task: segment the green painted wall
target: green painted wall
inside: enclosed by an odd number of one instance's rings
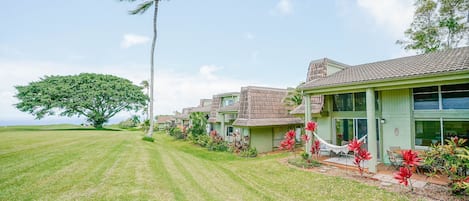
[[[400,89],[396,90],[383,91],[381,92],[382,100],[382,116],[385,120],[385,123],[380,125],[382,125],[382,143],[384,154],[383,158],[385,163],[389,163],[388,158],[386,151],[391,146],[399,146],[403,149],[408,149],[412,148],[413,142],[412,108],[411,109],[412,104],[410,90],[408,89]]]
[[[272,129],[271,127],[266,127],[264,128],[251,128],[250,131],[251,146],[256,148],[259,153],[272,151],[272,144],[273,140]]]

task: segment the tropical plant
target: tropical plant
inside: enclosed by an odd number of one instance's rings
[[[305,82],[301,82],[297,87],[293,88],[294,87],[290,87],[286,90],[288,91],[286,96],[282,99],[282,101],[286,106],[293,107],[293,108],[298,106],[302,104],[303,97],[302,92],[299,88],[299,86],[303,84]]]
[[[402,45],[407,50],[416,50],[422,53],[432,52],[443,49],[456,48],[463,39],[469,40],[469,28],[467,23],[469,15],[469,1],[465,0],[416,0],[415,3],[416,8],[413,21],[408,29],[404,32],[406,39],[396,41],[396,43]]]
[[[418,157],[418,153],[414,151],[410,150],[403,150],[402,149],[401,154],[403,158],[403,167],[400,167],[399,171],[394,174],[394,178],[406,186],[410,185],[411,191],[413,191],[413,188],[411,179],[410,179],[412,175],[412,169],[417,168],[418,165],[421,160],[422,159]]]
[[[355,152],[354,153],[354,162],[353,162],[358,168],[361,176],[362,175],[363,177],[364,167],[362,167],[362,162],[366,161],[371,159],[371,155],[367,150],[362,148],[361,146],[364,143],[354,138],[348,146],[349,151]]]
[[[151,52],[151,56],[150,60],[151,66],[150,73],[150,96],[149,109],[148,107],[149,112],[149,116],[150,124],[147,136],[152,137],[154,128],[153,110],[154,100],[154,65],[154,56],[156,44],[157,36],[157,23],[158,5],[160,0],[145,0],[137,6],[134,10],[129,11],[129,14],[133,15],[145,13],[150,7],[154,5],[153,22],[153,34]],[[119,0],[121,1],[125,1],[134,2],[137,0]]]
[[[102,128],[103,124],[120,111],[137,111],[146,105],[148,99],[142,92],[140,87],[135,85],[129,80],[111,75],[107,75],[90,73],[82,73],[78,75],[58,76],[46,76],[39,81],[32,82],[25,86],[16,86],[18,93],[14,96],[21,101],[15,105],[21,111],[30,113],[36,117],[36,119],[40,119],[47,115],[53,115],[58,112],[62,116],[85,116],[90,123],[96,128]]]
[[[289,130],[284,136],[284,141],[283,139],[280,143],[279,150],[286,150],[294,153],[295,149],[296,139],[295,141],[295,136],[296,134],[294,130]]]
[[[440,145],[433,145],[430,150],[426,151],[424,157],[424,163],[430,167],[431,167],[431,171],[430,176],[435,176],[439,173],[443,173],[449,176],[450,181],[450,185],[454,194],[463,193],[469,194],[469,176],[467,173],[469,169],[469,148],[463,146],[467,139],[460,138],[456,137],[452,137],[452,138],[445,140],[446,144]]]
[[[189,128],[189,133],[195,137],[200,135],[204,135],[208,134],[206,132],[207,119],[205,113],[199,112],[194,112],[189,115],[189,120],[190,118],[191,125]]]

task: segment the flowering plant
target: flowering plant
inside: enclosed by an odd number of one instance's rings
[[[280,145],[279,149],[282,150],[290,150],[288,151],[294,152],[295,145],[296,141],[295,140],[295,136],[296,134],[294,130],[290,130],[285,134],[284,139],[284,140],[280,142]]]
[[[410,150],[403,150],[402,149],[401,154],[403,158],[403,163],[404,167],[400,167],[399,172],[394,173],[394,178],[406,186],[410,185],[411,191],[413,191],[412,183],[410,177],[411,179],[412,174],[411,167],[412,167],[419,165],[420,159],[417,152]]]
[[[312,121],[309,121],[306,125],[306,126],[305,130],[313,132],[317,129],[317,123]]]
[[[354,163],[358,168],[361,175],[363,176],[364,167],[361,166],[362,162],[365,161],[369,160],[372,158],[371,155],[366,149],[362,149],[361,146],[364,143],[356,139],[355,140],[354,138],[348,146],[349,151],[353,151],[354,153]]]

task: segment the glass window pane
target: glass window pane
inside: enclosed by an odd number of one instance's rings
[[[415,145],[420,146],[429,146],[432,144],[440,143],[441,142],[440,121],[415,121]]]
[[[469,109],[469,84],[460,84],[456,85],[446,85],[441,87],[442,93],[442,101],[443,109]]]
[[[443,131],[444,137],[445,139],[449,139],[456,136],[459,138],[469,139],[469,121],[444,121],[443,124]],[[467,142],[466,142],[464,146],[469,146],[469,141]]]
[[[414,88],[413,91],[414,94],[422,93],[433,92],[438,92],[438,87],[436,86],[431,86],[433,87],[428,87]]]
[[[365,92],[360,92],[362,93],[356,93],[354,94],[355,111],[366,111],[366,96]]]
[[[353,111],[353,109],[352,94],[350,93],[346,94],[339,94],[333,95],[333,111]]]
[[[443,109],[469,109],[469,91],[467,92],[448,92],[442,93],[442,101]]]
[[[442,92],[451,91],[469,90],[469,84],[459,84],[455,85],[447,85],[441,86],[441,88]]]
[[[438,94],[439,93],[427,93],[423,94],[414,94],[414,109],[417,110],[418,110],[439,109]]]
[[[337,119],[335,120],[336,132],[336,141],[337,145],[348,144],[354,137],[354,126],[353,119]]]

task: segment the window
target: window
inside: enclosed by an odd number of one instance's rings
[[[469,84],[461,84],[457,85],[453,85],[441,86],[442,100],[442,105],[443,109],[469,109]]]
[[[226,129],[226,136],[232,136],[233,132],[233,127],[232,126],[228,126]]]
[[[441,134],[440,121],[416,121],[415,124],[415,145],[420,146],[429,146],[432,144],[440,143],[441,141]]]
[[[359,93],[355,93],[339,94],[333,95],[333,111],[366,111],[366,94],[365,92],[361,92]],[[378,94],[379,93],[375,92],[375,97],[376,101],[375,106],[376,110],[379,110],[378,104],[379,100]]]
[[[438,94],[438,87],[436,86],[434,87],[429,87],[417,88],[413,89],[414,101],[414,110],[416,110],[439,109]]]
[[[414,110],[430,110],[453,109],[469,109],[469,84],[459,84],[457,85],[448,85],[427,87],[415,88],[413,90],[414,106]]]
[[[223,102],[222,106],[230,106],[234,104],[234,99],[224,99]]]
[[[443,121],[443,129],[444,139],[450,139],[451,137],[455,137],[457,136],[459,138],[469,139],[469,121]],[[469,142],[468,141],[463,145],[468,146],[469,146]]]
[[[353,105],[352,94],[350,93],[346,94],[339,94],[333,95],[333,111],[353,111]]]
[[[366,95],[363,91],[363,93],[355,93],[354,96],[354,103],[355,111],[366,111]]]
[[[443,143],[447,143],[444,140],[450,139],[451,137],[455,137],[469,139],[469,121],[462,121],[442,119],[441,120],[425,121],[415,121],[415,145],[420,146],[429,146],[432,144],[437,144],[437,143],[441,144],[443,138],[443,142]],[[469,142],[466,142],[465,146],[469,146]],[[443,125],[443,129],[441,129],[441,125]],[[443,133],[440,132],[443,131]]]

